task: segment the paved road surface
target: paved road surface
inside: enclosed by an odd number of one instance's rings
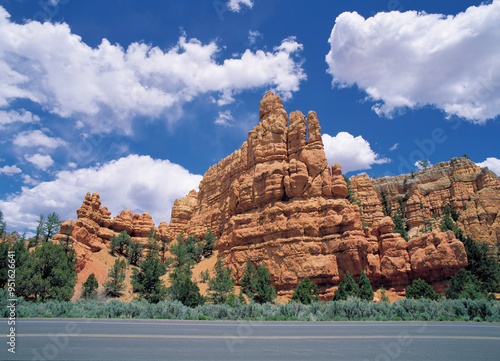
[[[359,360],[363,361],[410,360],[454,360],[500,360],[500,324],[482,323],[413,322],[281,322],[126,320],[38,319],[18,319],[16,325],[16,355],[6,351],[9,347],[5,341],[1,343],[0,360],[61,360],[65,361],[86,360],[285,360]],[[7,334],[7,320],[0,319],[2,333]]]

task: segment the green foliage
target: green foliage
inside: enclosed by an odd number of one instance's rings
[[[152,255],[148,257],[140,264],[140,271],[134,268],[133,273],[131,280],[134,292],[138,292],[142,298],[146,299],[148,302],[157,303],[166,298],[167,288],[159,278],[165,273],[165,265],[161,262],[159,258]]]
[[[204,238],[203,243],[202,255],[205,257],[209,257],[212,255],[216,240],[215,235],[213,234],[211,229],[207,229],[207,233],[206,233]]]
[[[253,300],[258,303],[261,304],[273,301],[276,296],[274,287],[270,284],[271,280],[271,276],[267,268],[263,263],[257,269],[256,276],[252,282],[250,287],[254,290]]]
[[[343,177],[346,182],[348,188],[348,192],[346,198],[347,199],[352,203],[356,203],[356,199],[353,191],[351,186],[351,182],[349,178],[344,174],[342,174]]]
[[[62,222],[58,215],[54,212],[47,216],[47,220],[45,224],[45,230],[46,234],[45,237],[45,241],[49,241],[55,234],[59,233],[60,227],[60,226]]]
[[[406,223],[404,218],[403,218],[398,214],[397,214],[393,216],[393,220],[395,225],[394,230],[395,233],[399,233],[406,241],[409,241],[409,237],[407,232],[406,229]]]
[[[455,234],[456,238],[463,242],[467,254],[468,266],[466,266],[466,270],[468,270],[481,282],[483,290],[486,292],[500,292],[500,265],[498,255],[491,254],[491,250],[489,244],[485,242],[480,243],[475,241],[469,236],[464,236],[461,229],[456,229]]]
[[[388,303],[390,301],[389,298],[386,294],[386,290],[383,288],[380,289],[381,293],[381,302],[386,303]]]
[[[364,271],[362,271],[358,285],[359,285],[359,298],[363,300],[370,301],[372,301],[374,297],[374,293],[369,279],[366,275]]]
[[[158,235],[156,231],[152,226],[151,228],[148,237],[146,247],[145,246],[147,253],[146,258],[155,257],[159,256],[159,250],[160,248],[158,242],[159,244],[159,239]]]
[[[222,257],[219,257],[214,267],[214,277],[208,280],[210,298],[214,304],[219,304],[228,302],[230,295],[234,295],[234,281],[231,277],[232,270],[228,267],[223,264]]]
[[[318,289],[316,284],[312,283],[308,277],[306,277],[299,283],[292,296],[292,301],[299,302],[303,304],[311,304],[312,302],[316,302],[320,301],[318,294]]]
[[[204,270],[206,271],[201,271],[200,274],[201,279],[201,283],[206,283],[210,279],[210,275],[208,271],[209,270]]]
[[[468,270],[463,269],[453,277],[451,278],[447,289],[446,290],[446,297],[452,299],[477,299],[486,298],[489,296],[483,290],[482,286],[478,279]]]
[[[131,243],[131,239],[127,232],[125,231],[121,231],[119,235],[117,237],[113,237],[111,240],[110,245],[110,251],[113,256],[116,253],[126,256],[127,254],[128,247],[129,247]]]
[[[417,162],[420,167],[424,169],[426,169],[430,164],[429,160],[423,159],[425,160],[421,160]]]
[[[2,237],[4,232],[5,232],[6,226],[6,221],[5,223],[3,216],[3,214],[0,210],[0,238]]]
[[[121,293],[125,286],[125,274],[126,264],[125,260],[121,259],[116,259],[113,266],[111,268],[108,273],[109,280],[104,283],[104,287],[106,294],[112,297],[120,297]]]
[[[143,247],[137,240],[130,240],[130,242],[127,248],[127,251],[128,257],[127,257],[129,264],[138,266],[140,261],[142,257],[142,253]]]
[[[45,216],[42,214],[40,214],[36,230],[36,233],[34,239],[33,245],[37,245],[39,242],[39,241],[43,240],[43,237],[46,231],[46,227]]]
[[[197,237],[193,235],[190,236],[184,241],[182,231],[177,238],[175,243],[170,246],[170,252],[173,257],[169,261],[173,266],[175,268],[183,267],[185,265],[191,265],[200,261],[204,250],[204,246],[201,240]]]
[[[382,191],[381,193],[383,212],[385,214],[383,215],[392,217],[392,206],[388,199],[386,194],[385,191]]]
[[[350,297],[359,297],[359,287],[349,271],[347,271],[346,277],[344,281],[340,283],[338,288],[334,295],[333,300],[335,301],[342,300],[346,300]]]
[[[423,280],[419,278],[420,279],[413,280],[411,285],[407,286],[406,291],[406,298],[418,299],[423,298],[434,300],[436,300],[439,298],[431,286]]]
[[[26,299],[42,300],[41,301],[52,299],[59,300],[69,300],[73,295],[77,277],[75,268],[76,262],[76,256],[74,250],[67,251],[63,246],[49,242],[45,242],[38,246],[31,252],[26,252],[23,241],[17,241],[14,248],[17,257],[17,251],[22,261],[18,264],[16,261],[16,283],[18,295]]]
[[[184,305],[190,307],[195,307],[204,303],[205,299],[201,296],[199,288],[195,282],[191,278],[192,273],[189,265],[186,264],[180,267],[176,267],[169,275],[171,281],[171,285],[168,290],[168,292],[172,299],[179,301]]]
[[[82,284],[83,288],[82,297],[85,298],[93,298],[97,295],[98,283],[97,279],[95,277],[94,273],[93,273],[88,276],[87,280]]]
[[[445,215],[449,215],[454,222],[457,222],[458,218],[459,220],[459,215],[454,209],[453,210],[449,204],[444,204],[446,205],[442,205],[441,210],[442,208],[442,214]]]
[[[8,274],[9,266],[10,262],[9,261],[8,252],[10,248],[8,243],[6,242],[0,242],[0,289],[4,288],[7,284],[8,280]]]
[[[256,277],[256,270],[253,264],[250,259],[247,259],[247,262],[244,269],[243,274],[240,280],[240,284],[244,293],[249,297],[253,297],[254,291],[252,287],[252,283]]]

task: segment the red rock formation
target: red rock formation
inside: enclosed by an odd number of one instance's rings
[[[340,165],[328,166],[322,143],[319,123],[315,112],[309,112],[307,118],[299,111],[291,113],[287,124],[288,117],[282,106],[280,97],[268,92],[261,102],[259,124],[249,133],[248,138],[241,148],[209,169],[200,184],[199,192],[192,191],[188,196],[174,203],[170,230],[174,236],[181,232],[202,236],[209,227],[218,237],[217,249],[233,269],[236,279],[240,278],[248,258],[255,264],[264,263],[270,271],[273,283],[281,295],[289,295],[301,279],[307,276],[319,286],[322,295],[331,295],[333,287],[343,280],[347,271],[357,277],[364,270],[375,284],[394,285],[406,285],[414,276],[407,243],[398,233],[392,233],[395,226],[389,217],[383,218],[382,206],[368,177],[359,177],[353,181],[358,198],[369,211],[362,214],[370,228],[363,228],[359,207],[346,199],[347,185],[342,175]],[[452,266],[443,264],[443,271],[436,270],[432,277],[439,281],[466,264],[457,261]],[[464,248],[459,258],[465,257]]]
[[[460,216],[458,223],[467,235],[471,235],[477,241],[485,241],[493,245],[500,241],[500,182],[497,176],[486,169],[482,169],[466,158],[455,158],[448,162],[443,162],[436,165],[409,175],[402,175],[394,177],[385,177],[371,180],[367,175],[351,177],[351,186],[357,200],[361,201],[363,209],[363,216],[369,225],[383,217],[382,208],[382,192],[391,204],[394,214],[398,206],[398,199],[404,200],[405,210],[410,237],[420,234],[425,223],[433,221],[432,216],[440,216],[442,212],[441,207],[448,203]]]

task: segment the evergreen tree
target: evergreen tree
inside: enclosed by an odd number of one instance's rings
[[[261,304],[268,302],[272,302],[276,296],[274,287],[270,284],[271,280],[271,276],[267,268],[264,264],[260,264],[256,272],[256,276],[251,286],[254,291],[253,300],[258,303]]]
[[[148,258],[155,257],[159,255],[159,248],[158,244],[159,240],[158,235],[156,231],[152,226],[151,228],[148,237],[146,248],[147,253],[146,258]]]
[[[121,293],[125,286],[125,274],[126,264],[124,260],[116,259],[113,266],[111,268],[108,273],[109,280],[104,283],[104,287],[106,294],[112,297],[120,297]]]
[[[234,294],[234,281],[231,277],[232,270],[228,267],[224,265],[221,257],[219,257],[214,267],[214,272],[215,276],[208,281],[210,296],[214,304],[222,304],[227,302],[231,294]]]
[[[417,299],[424,298],[433,300],[437,300],[439,297],[431,286],[423,280],[419,278],[412,281],[411,285],[407,286],[406,291],[406,298],[410,298]]]
[[[62,222],[59,217],[59,216],[54,212],[47,216],[47,220],[45,224],[45,233],[46,231],[45,241],[49,241],[55,234],[59,233],[60,227],[60,226]]]
[[[142,253],[143,246],[136,240],[131,240],[129,245],[127,249],[128,256],[127,258],[129,262],[129,264],[138,266],[140,261],[142,257]]]
[[[97,279],[95,277],[94,273],[93,273],[88,276],[87,280],[83,283],[83,287],[82,298],[93,298],[97,295],[98,283]]]
[[[240,280],[240,284],[244,293],[249,297],[253,297],[254,291],[252,287],[253,282],[256,277],[256,270],[253,264],[249,258],[248,257],[243,274]]]
[[[137,292],[148,301],[154,303],[158,303],[166,298],[167,289],[160,278],[165,272],[165,265],[160,262],[159,258],[150,254],[151,256],[147,257],[141,264],[139,273],[136,268],[133,271],[132,280],[132,284],[134,292]]]
[[[9,261],[8,252],[10,248],[8,243],[6,242],[0,242],[0,289],[2,289],[7,285],[8,281],[8,274],[9,266],[10,262]]]
[[[131,239],[127,232],[125,231],[121,231],[119,235],[115,237],[112,238],[110,244],[110,251],[113,256],[116,253],[123,255],[127,255],[128,247],[129,247],[131,243]]]
[[[308,277],[306,277],[299,283],[292,296],[292,301],[299,302],[307,305],[320,300],[318,296],[318,289],[316,284],[312,283]]]
[[[21,265],[16,265],[17,269],[16,276],[17,280],[16,285],[18,294],[24,298],[45,301],[43,300],[52,299],[62,301],[69,301],[73,295],[77,277],[75,268],[76,264],[76,256],[74,250],[70,249],[68,254],[66,249],[60,245],[46,242],[38,246],[31,252],[25,251],[25,258]],[[24,243],[19,241],[22,245],[18,246],[19,251],[23,253]]]
[[[476,299],[487,298],[487,294],[483,291],[482,286],[478,279],[468,270],[462,269],[456,275],[451,278],[448,286],[446,290],[446,297],[450,299]]]
[[[39,241],[43,240],[43,237],[46,231],[46,227],[45,216],[42,214],[40,214],[38,222],[34,239],[34,245],[36,245],[40,242]]]
[[[359,297],[359,287],[358,285],[348,270],[344,281],[340,283],[338,288],[334,295],[333,299],[334,301],[341,300],[347,300],[348,297]]]
[[[195,307],[204,303],[205,301],[203,297],[201,296],[199,288],[196,283],[191,280],[192,273],[189,265],[183,265],[183,266],[174,268],[174,269],[169,275],[171,281],[171,285],[168,290],[168,292],[173,299],[182,302],[186,306],[191,307]]]
[[[381,192],[383,211],[384,215],[392,217],[392,206],[390,202],[388,200],[385,191],[383,191]]]
[[[5,232],[6,226],[6,224],[3,218],[3,214],[0,210],[0,238],[2,237],[4,232]]]
[[[171,244],[170,248],[170,252],[172,256],[170,262],[174,268],[180,268],[186,265],[191,265],[191,256],[188,252],[183,240],[183,236],[182,231],[177,237],[175,242]]]
[[[203,243],[203,248],[202,255],[205,257],[209,257],[213,252],[213,248],[215,247],[215,243],[216,239],[211,230],[212,229],[207,229],[207,232],[204,238]]]
[[[358,285],[359,285],[359,298],[363,300],[372,301],[374,297],[374,293],[369,279],[366,275],[364,271],[362,271]]]

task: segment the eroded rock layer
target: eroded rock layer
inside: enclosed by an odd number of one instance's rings
[[[169,228],[174,235],[179,233],[203,235],[207,228],[211,228],[218,237],[217,247],[220,254],[234,271],[236,279],[240,278],[248,258],[255,264],[265,263],[272,276],[272,282],[280,294],[289,295],[303,278],[308,277],[319,286],[324,299],[331,296],[336,285],[343,280],[348,271],[357,278],[364,270],[374,284],[389,286],[404,286],[417,276],[433,281],[445,280],[467,264],[464,246],[450,233],[433,233],[417,243],[425,248],[425,253],[413,252],[414,247],[394,231],[394,224],[389,217],[384,218],[381,205],[369,179],[357,181],[358,199],[370,211],[363,215],[370,226],[364,228],[359,207],[346,199],[348,189],[339,164],[328,166],[321,137],[321,130],[316,112],[309,112],[307,117],[297,110],[288,116],[283,108],[280,97],[268,91],[261,102],[259,124],[249,133],[248,138],[241,148],[209,169],[200,184],[199,192],[193,192],[175,203]],[[427,274],[421,267],[428,267]],[[415,269],[412,262],[420,267]],[[366,189],[362,192],[362,182]]]
[[[442,215],[442,206],[448,204],[459,216],[457,223],[464,230],[466,235],[471,235],[476,241],[488,242],[494,247],[500,240],[500,182],[497,176],[486,168],[481,168],[467,158],[453,158],[453,159],[411,174],[394,177],[384,177],[371,180],[367,175],[351,177],[351,186],[357,199],[361,201],[364,219],[368,225],[383,217],[383,197],[387,199],[393,214],[397,211],[398,205],[403,204],[410,236],[421,234],[423,230],[436,229],[440,228],[433,219]]]

